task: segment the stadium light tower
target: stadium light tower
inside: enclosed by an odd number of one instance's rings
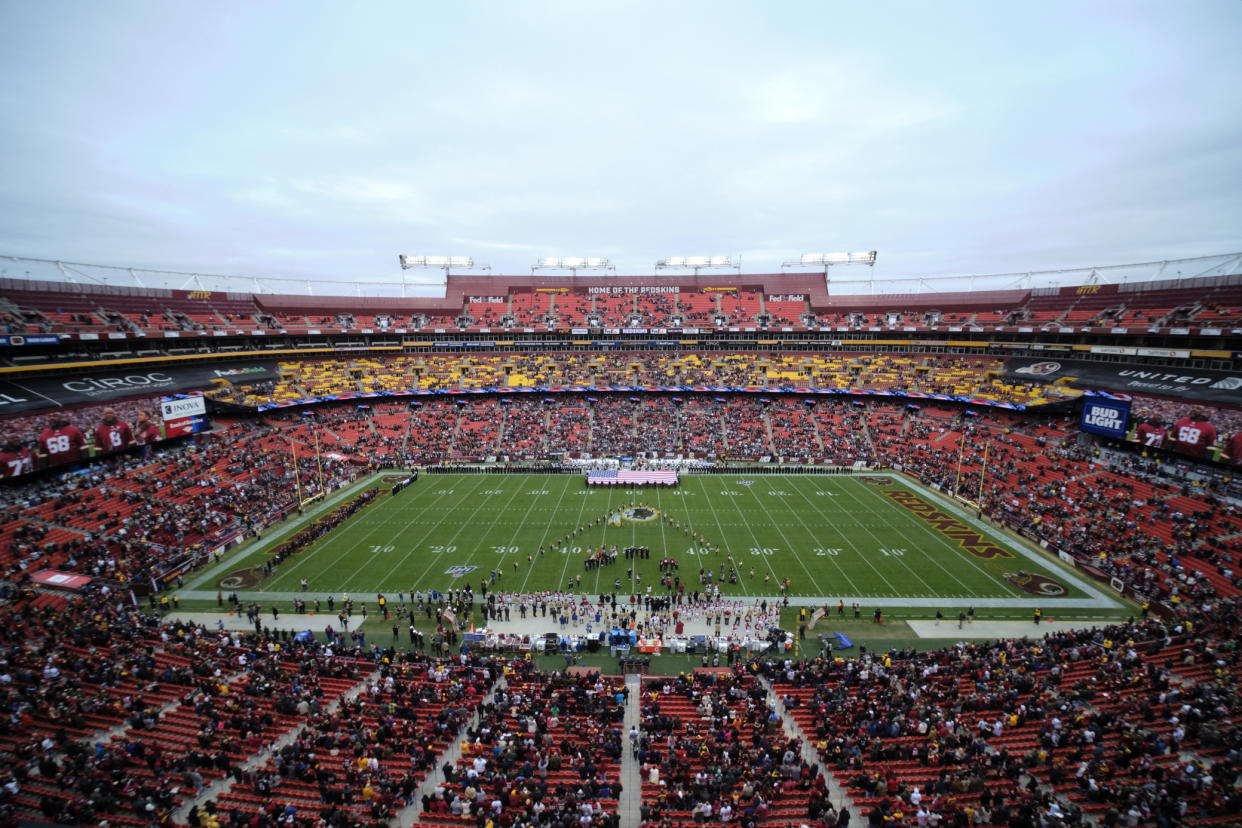
[[[452,268],[472,269],[476,267],[474,260],[470,257],[464,256],[410,256],[402,254],[398,257],[402,270],[415,268],[436,268],[445,270],[447,276]],[[490,265],[478,265],[480,269],[491,271]]]
[[[570,270],[572,275],[576,276],[578,270],[599,270],[615,272],[615,268],[608,259],[600,257],[543,257],[531,266],[532,275],[536,270],[545,269],[551,269]]]
[[[491,273],[491,265],[476,265],[472,257],[462,256],[448,256],[422,255],[414,256],[399,254],[399,263],[403,272],[401,285],[403,298],[405,294],[406,283],[404,277],[404,271],[411,269],[433,268],[444,270],[446,279],[451,275],[451,269],[479,269]]]
[[[823,268],[826,286],[830,281],[829,275],[831,267],[845,265],[865,265],[871,268],[870,290],[874,295],[874,266],[877,255],[876,250],[847,253],[843,252],[804,254],[796,261],[782,263],[782,272],[793,267],[803,268],[808,267]]]
[[[668,257],[658,260],[655,265],[656,271],[675,268],[684,269],[692,269],[696,277],[701,269],[714,268],[733,269],[740,273],[741,265],[739,256],[736,264],[731,256],[716,255],[714,256],[678,256]]]

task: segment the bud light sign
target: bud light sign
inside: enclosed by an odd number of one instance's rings
[[[1084,403],[1080,427],[1083,431],[1119,439],[1124,438],[1130,407],[1130,400],[1087,398]]]

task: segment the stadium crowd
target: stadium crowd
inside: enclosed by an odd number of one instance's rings
[[[1181,602],[1171,617],[1027,639],[799,661],[766,657],[691,676],[648,678],[641,687],[641,724],[627,735],[621,723],[629,693],[617,678],[540,672],[531,660],[467,655],[436,659],[420,651],[221,631],[141,613],[121,592],[98,587],[71,599],[17,591],[0,610],[0,700],[9,714],[0,720],[0,819],[24,815],[70,824],[164,825],[178,812],[198,826],[384,826],[406,806],[419,810],[422,825],[618,826],[619,768],[628,748],[642,771],[642,821],[651,828],[701,823],[838,826],[850,811],[874,825],[1077,825],[1092,817],[1099,825],[1233,825],[1242,811],[1236,788],[1242,740],[1237,682],[1242,673],[1234,632],[1242,619],[1242,602],[1234,598]],[[431,788],[419,787],[459,735],[462,751]],[[848,791],[849,801],[831,801],[823,770]],[[789,711],[798,730],[782,730],[780,711]],[[812,746],[823,769],[804,758],[802,745]]]
[[[416,407],[393,402],[268,412],[262,419],[225,418],[193,444],[161,449],[156,456],[121,451],[75,475],[46,478],[0,490],[0,563],[12,578],[39,568],[59,568],[130,584],[168,581],[175,565],[191,560],[205,561],[215,550],[298,509],[299,503],[341,486],[369,468],[496,457],[537,461],[571,447],[596,454],[657,457],[699,452],[720,459],[765,457],[840,466],[862,463],[899,469],[925,483],[979,502],[980,513],[1120,578],[1153,600],[1235,594],[1242,582],[1237,562],[1242,520],[1216,480],[1197,480],[1184,469],[1150,458],[1078,444],[1074,426],[1061,415],[1022,414],[981,408],[969,411],[937,403],[915,408],[902,400],[731,396],[667,395],[467,400],[432,399]]]
[[[765,661],[753,668],[768,679],[829,768],[849,787],[855,803],[886,822],[927,824],[925,811],[939,814],[941,825],[1057,825],[1082,823],[1084,812],[1103,825],[1233,824],[1242,809],[1236,786],[1242,739],[1235,686],[1241,671],[1230,629],[1238,623],[1242,602],[1231,599],[1182,605],[1179,617],[1164,621],[1146,620],[1094,631],[1050,633],[1039,639],[963,644],[936,652],[896,651],[861,660]]]
[[[280,381],[276,383],[239,384],[212,392],[215,398],[251,406],[288,404],[299,400],[356,391],[379,392],[529,389],[575,387],[644,387],[684,386],[770,388],[824,387],[846,389],[917,392],[1026,404],[1042,402],[1046,388],[1033,382],[1002,379],[1006,360],[984,356],[915,355],[851,352],[803,352],[773,353],[666,351],[606,352],[592,356],[578,353],[444,354],[307,359],[279,363]]]
[[[1173,281],[1136,282],[1115,290],[1095,285],[1067,287],[1051,293],[1019,290],[941,294],[932,302],[869,296],[866,301],[839,303],[823,293],[823,276],[818,274],[783,274],[774,294],[768,277],[752,277],[761,284],[704,287],[674,278],[636,287],[629,293],[538,288],[515,277],[504,277],[494,296],[466,296],[451,277],[443,300],[397,300],[394,307],[374,312],[359,311],[352,299],[298,297],[293,304],[265,294],[154,290],[85,285],[75,290],[48,290],[45,282],[6,278],[6,307],[0,311],[0,326],[6,333],[102,336],[105,332],[147,337],[165,334],[247,332],[259,326],[269,332],[318,335],[326,329],[350,332],[412,332],[422,330],[617,330],[634,327],[661,329],[739,328],[750,329],[821,327],[836,330],[899,330],[913,326],[948,326],[952,330],[1023,326],[1112,328],[1129,325],[1144,331],[1151,326],[1205,327],[1217,330],[1242,322],[1242,291],[1230,278],[1192,288]]]

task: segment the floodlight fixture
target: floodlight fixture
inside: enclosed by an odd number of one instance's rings
[[[785,262],[781,267],[782,271],[792,268],[805,267],[823,268],[826,281],[830,270],[834,266],[859,264],[874,268],[877,255],[877,251],[837,252],[802,254],[798,260]]]
[[[532,274],[535,270],[544,269],[553,269],[570,270],[575,277],[578,270],[596,270],[615,271],[615,268],[607,258],[601,257],[574,257],[545,257],[538,259],[532,267]]]
[[[655,266],[657,271],[664,269],[679,268],[692,269],[697,276],[699,270],[707,268],[730,268],[740,271],[740,256],[739,263],[735,263],[732,256],[714,255],[704,256],[674,256],[666,257],[657,261]]]
[[[477,267],[474,260],[467,256],[417,255],[416,256],[401,254],[398,259],[402,270],[418,268],[429,268],[444,269],[447,273],[450,268],[463,268],[468,269]],[[484,265],[479,265],[480,269],[490,270],[490,266]]]
[[[790,268],[809,267],[823,268],[826,286],[830,280],[829,275],[830,270],[833,266],[862,264],[872,268],[870,279],[872,293],[874,293],[874,265],[878,254],[874,249],[870,251],[838,252],[803,254],[798,260],[784,262],[781,266],[782,273]]]
[[[490,272],[492,268],[488,265],[476,265],[473,259],[467,256],[421,255],[413,255],[399,254],[399,263],[402,271],[401,294],[404,298],[406,291],[405,270],[426,268],[444,270],[446,280],[451,274],[451,269],[477,269]]]
[[[834,265],[851,264],[861,264],[873,266],[877,255],[876,251],[851,252],[853,253],[839,252],[803,254],[797,262],[786,262],[782,267],[803,266],[829,267]]]

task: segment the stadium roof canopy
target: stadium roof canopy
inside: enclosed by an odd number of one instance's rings
[[[771,293],[807,293],[813,305],[828,303],[828,298],[883,295],[900,302],[917,296],[920,306],[936,295],[956,299],[967,292],[1008,290],[1046,292],[1073,285],[1169,282],[1162,287],[1192,287],[1195,280],[1242,274],[1242,251],[1201,257],[1037,271],[939,276],[876,275],[873,269],[832,269],[827,279],[818,265],[806,272],[627,275],[597,275],[550,273],[513,275],[451,274],[431,270],[409,279],[404,271],[371,277],[349,274],[338,280],[315,280],[284,276],[230,275],[83,263],[0,255],[0,277],[115,288],[207,290],[244,294],[331,297],[417,297],[456,299],[466,295],[503,293],[515,289],[584,291],[596,287],[674,287],[690,291],[711,287],[745,287]]]

